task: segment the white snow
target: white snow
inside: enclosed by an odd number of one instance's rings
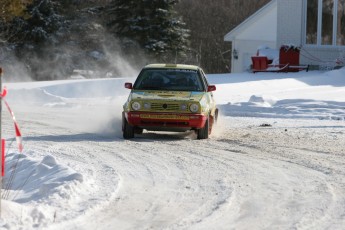
[[[345,222],[345,68],[326,72],[315,71],[294,73],[264,73],[218,74],[208,75],[209,81],[218,87],[214,95],[221,113],[217,126],[208,140],[197,141],[193,132],[182,133],[146,132],[129,141],[122,139],[121,126],[122,105],[127,98],[129,91],[123,87],[125,82],[133,82],[136,78],[92,79],[40,82],[6,83],[9,92],[6,98],[15,114],[23,135],[24,153],[17,153],[12,119],[3,107],[2,135],[6,140],[6,174],[3,180],[0,229],[344,229]]]

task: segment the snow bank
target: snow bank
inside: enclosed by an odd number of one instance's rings
[[[83,186],[84,180],[83,175],[77,172],[71,168],[64,165],[59,164],[53,156],[47,155],[40,161],[35,160],[24,154],[11,153],[6,155],[6,171],[3,180],[3,188],[2,192],[3,204],[2,216],[6,221],[10,220],[4,227],[12,225],[18,226],[22,225],[28,228],[35,227],[42,227],[49,223],[53,222],[56,210],[49,208],[50,205],[64,201],[60,205],[72,202],[79,196],[80,190]]]
[[[345,120],[345,68],[326,72],[315,71],[294,73],[265,73],[255,74],[213,75],[209,77],[211,82],[218,85],[215,93],[220,109],[221,113],[227,116],[269,117],[286,118],[328,119],[335,120]],[[227,77],[231,84],[226,84]]]
[[[49,199],[49,196],[53,194],[58,194],[63,198],[68,198],[71,194],[70,187],[65,185],[72,183],[73,184],[78,184],[83,182],[83,176],[70,168],[58,164],[53,156],[47,155],[39,162],[34,161],[23,154],[10,153],[6,157],[6,175],[3,181],[3,186],[5,189],[6,198],[19,203],[24,203],[32,201],[36,201],[42,199]],[[12,191],[16,191],[13,194]]]

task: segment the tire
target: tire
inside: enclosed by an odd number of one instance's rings
[[[209,135],[210,128],[209,119],[208,117],[203,128],[197,130],[197,139],[208,139]]]
[[[209,126],[209,135],[213,134],[212,133],[212,131],[217,124],[218,118],[218,109],[216,109],[214,116],[210,116],[209,119],[210,120],[209,123],[210,123]]]
[[[218,119],[218,115],[219,111],[217,108],[215,112],[214,124],[217,124]]]
[[[130,125],[125,117],[123,115],[122,119],[122,123],[123,137],[125,139],[129,139],[134,138],[134,127]]]

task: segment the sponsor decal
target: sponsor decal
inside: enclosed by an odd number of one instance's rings
[[[162,114],[142,114],[141,113],[140,118],[147,119],[160,119],[177,120],[189,120],[189,116],[182,115],[178,115]]]

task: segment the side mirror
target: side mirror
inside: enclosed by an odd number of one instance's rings
[[[125,88],[129,89],[133,89],[133,87],[132,83],[127,83],[129,82],[125,83]]]
[[[209,85],[207,91],[208,92],[216,91],[216,86],[214,85]]]

